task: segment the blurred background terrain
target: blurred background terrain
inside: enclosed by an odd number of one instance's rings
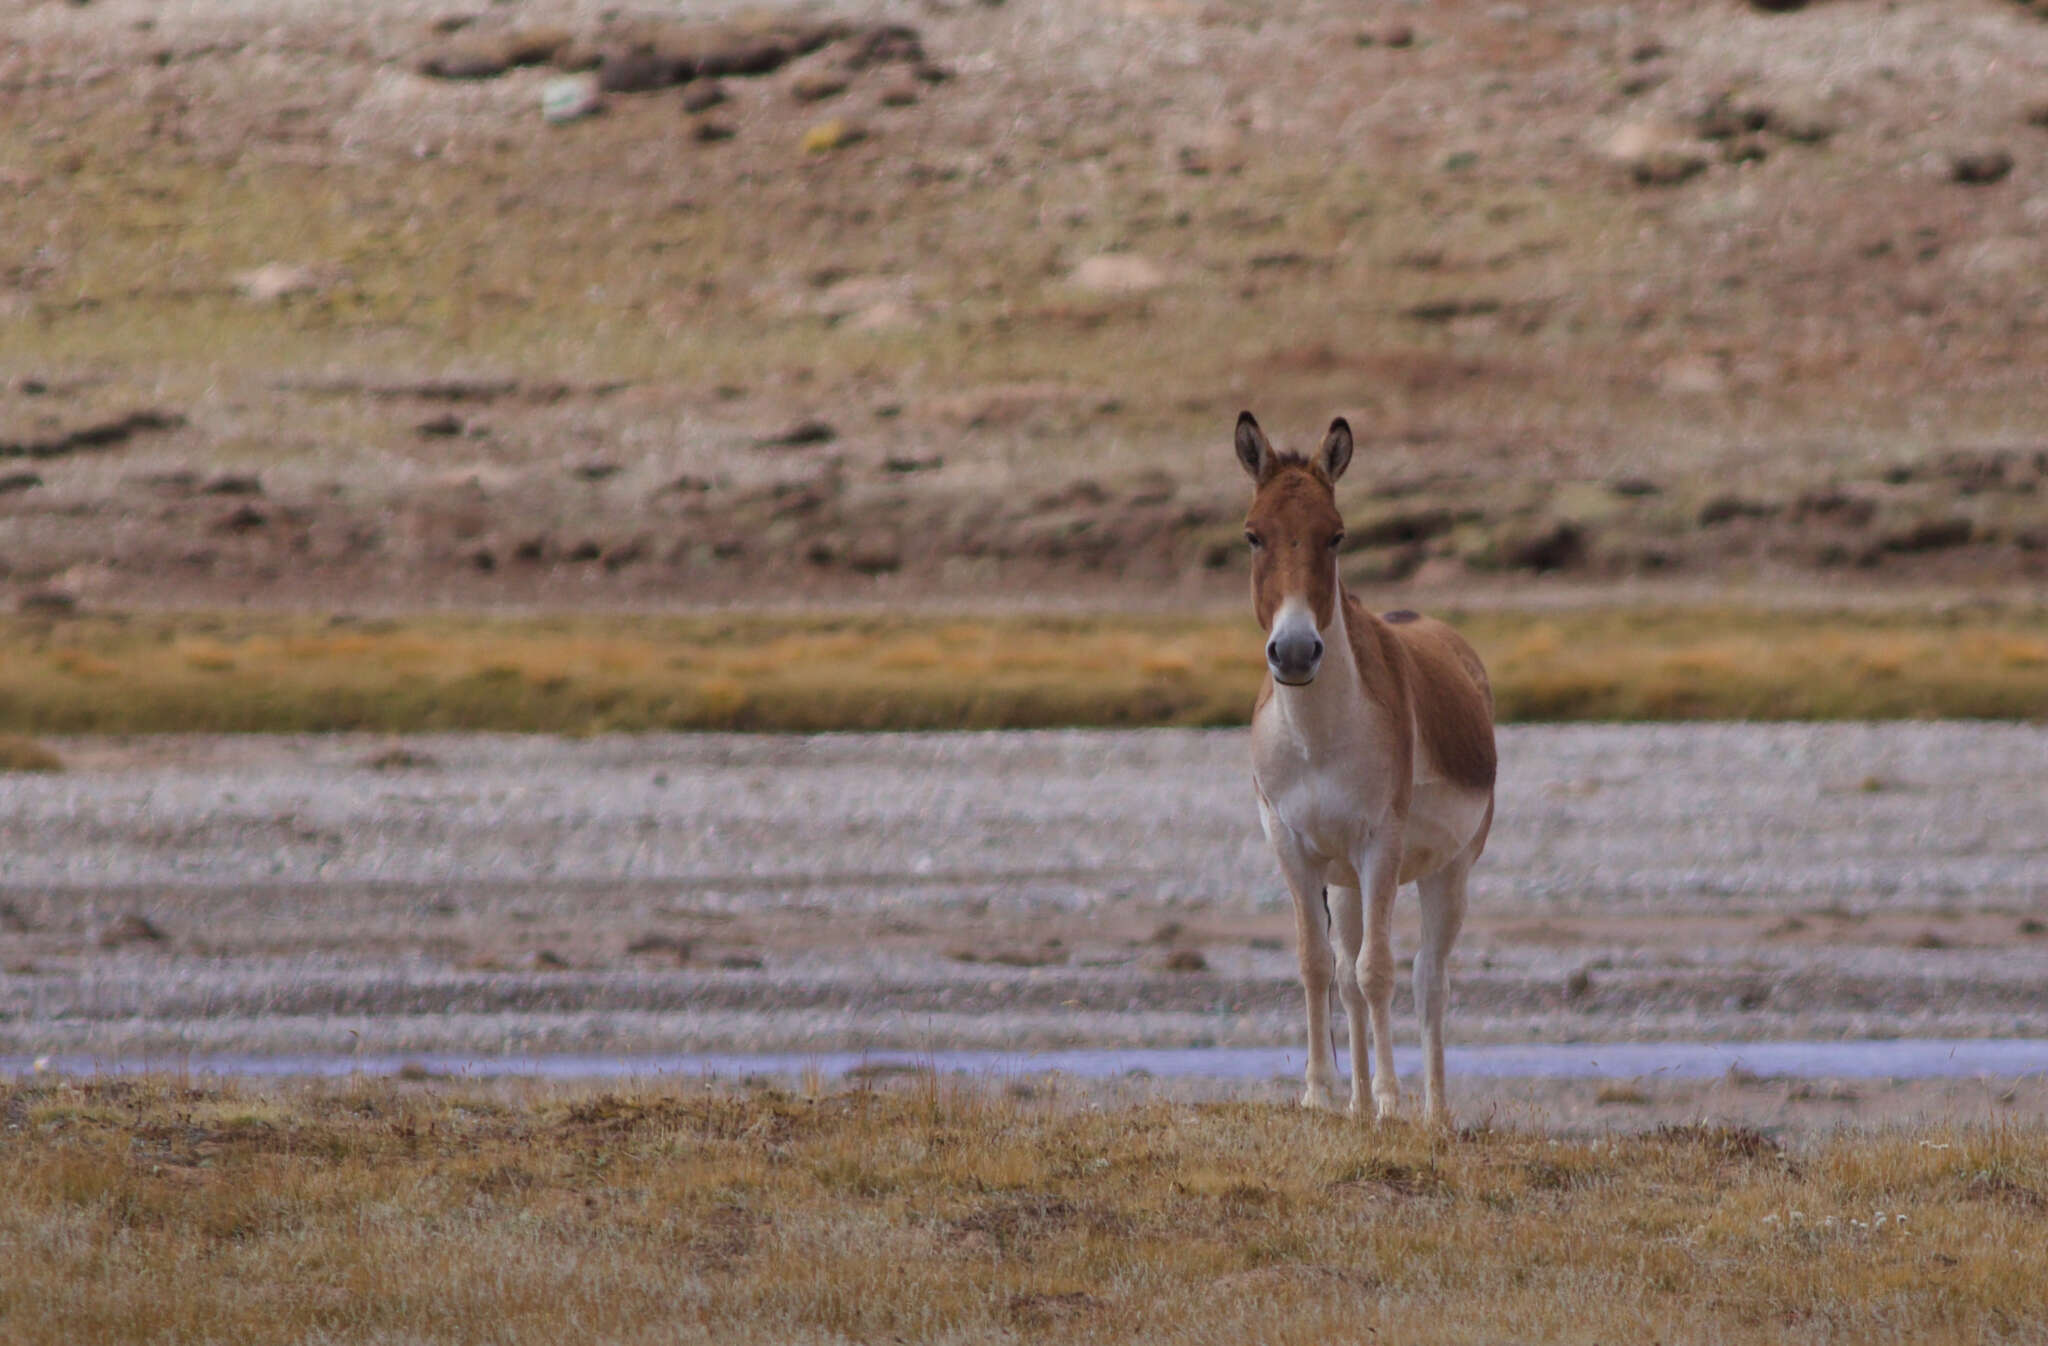
[[[1833,0],[1775,13],[1743,2],[1264,4],[1211,0],[841,5],[761,11],[558,3],[10,2],[0,39],[0,526],[0,576],[29,604],[370,608],[870,603],[1207,607],[1240,599],[1242,482],[1226,450],[1231,418],[1251,405],[1283,443],[1305,448],[1333,412],[1350,416],[1363,444],[1347,495],[1353,584],[1423,602],[1746,593],[1778,601],[2026,594],[2048,568],[2048,22],[2013,0]]]

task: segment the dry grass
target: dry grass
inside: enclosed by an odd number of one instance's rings
[[[967,618],[918,616],[425,618],[374,622],[279,615],[167,615],[0,621],[0,730],[52,733],[494,730],[580,733],[648,729],[828,730],[1235,724],[1247,717],[1261,674],[1256,633],[1246,618],[1132,616]],[[2038,718],[2048,714],[2048,613],[1983,611],[1947,618],[1705,610],[1598,610],[1539,616],[1493,612],[1454,617],[1489,661],[1503,720],[1852,719],[1917,717]]]
[[[62,771],[65,767],[62,758],[49,748],[31,739],[11,734],[0,734],[0,773],[19,772],[49,773]]]
[[[0,1244],[9,1250],[0,1321],[9,1342],[272,1341],[987,1341],[1027,1336],[1148,1341],[1583,1341],[2028,1340],[2048,1317],[2048,1133],[2036,1128],[1838,1133],[1791,1154],[1758,1132],[1702,1124],[1586,1143],[1486,1128],[1453,1137],[1256,1105],[1079,1107],[956,1090],[927,1078],[814,1099],[700,1091],[483,1093],[447,1085],[360,1084],[258,1092],[146,1082],[0,1088],[9,1141],[0,1152]]]

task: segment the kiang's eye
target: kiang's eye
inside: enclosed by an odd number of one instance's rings
[[[1262,540],[1257,533],[1251,530],[1247,530],[1244,535],[1247,542],[1253,549],[1260,549],[1263,545]]]
[[[1335,550],[1341,545],[1345,538],[1345,534],[1340,530],[1332,536],[1328,544],[1331,550]]]

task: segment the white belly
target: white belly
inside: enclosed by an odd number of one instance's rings
[[[1283,826],[1312,853],[1327,862],[1327,883],[1346,887],[1361,886],[1355,864],[1382,830],[1393,825],[1383,804],[1375,808],[1356,784],[1330,773],[1309,772],[1276,786],[1262,782],[1270,814],[1268,826]],[[1489,794],[1439,782],[1417,783],[1412,794],[1409,814],[1401,832],[1402,857],[1397,881],[1404,885],[1437,871],[1464,852],[1483,825],[1489,802]]]

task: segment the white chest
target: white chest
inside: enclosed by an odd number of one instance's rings
[[[1309,724],[1269,705],[1254,727],[1254,777],[1272,822],[1283,826],[1312,851],[1334,861],[1349,859],[1388,827],[1398,784],[1398,756],[1391,750],[1390,735],[1371,723]]]

